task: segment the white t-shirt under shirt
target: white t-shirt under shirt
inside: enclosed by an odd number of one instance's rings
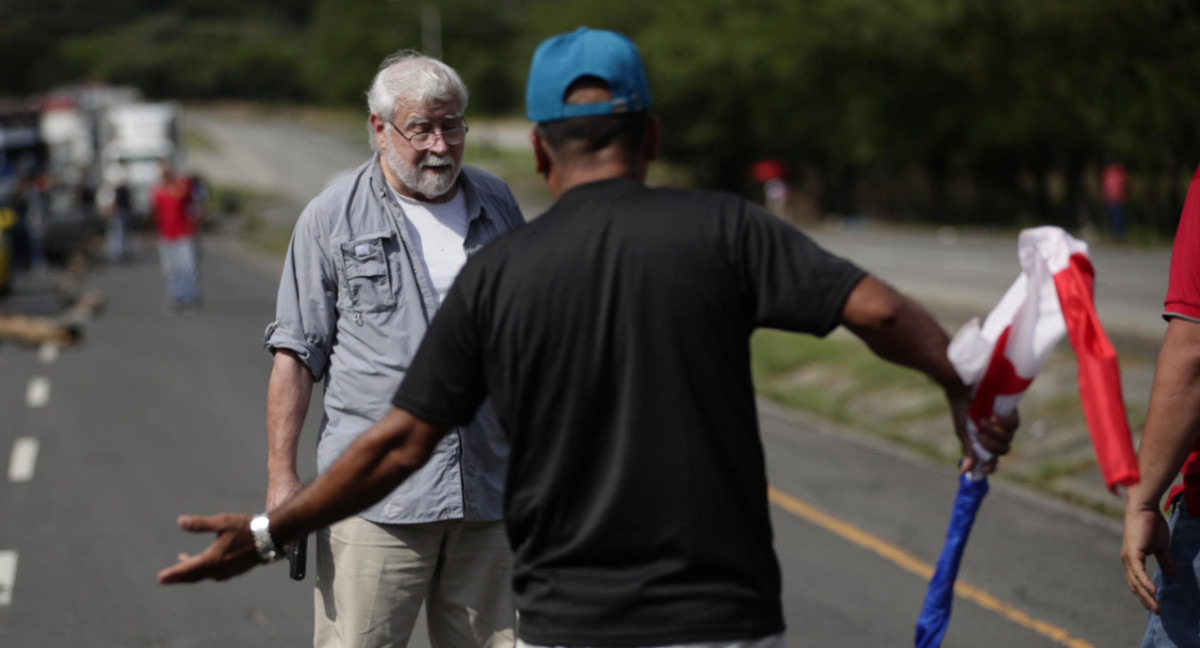
[[[460,188],[454,198],[445,203],[435,204],[417,201],[399,194],[393,188],[392,193],[402,206],[416,253],[430,280],[439,306],[467,259],[464,243],[468,227],[464,193]]]

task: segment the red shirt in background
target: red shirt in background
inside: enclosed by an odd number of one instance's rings
[[[1168,288],[1164,303],[1164,318],[1180,317],[1200,323],[1200,167],[1198,167],[1191,182],[1174,241],[1170,267]],[[1182,469],[1184,483],[1171,489],[1167,502],[1172,501],[1183,491],[1189,515],[1200,515],[1200,442],[1189,455]]]
[[[194,232],[194,224],[188,213],[189,189],[186,180],[179,177],[169,182],[160,184],[156,186],[152,195],[155,222],[160,238],[167,240],[176,240],[192,236]]]
[[[1102,174],[1103,193],[1106,204],[1113,205],[1123,205],[1127,198],[1128,174],[1124,166],[1118,163],[1113,163],[1104,167]]]

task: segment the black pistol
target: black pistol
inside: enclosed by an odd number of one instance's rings
[[[304,579],[306,574],[306,565],[307,533],[290,544],[287,551],[287,557],[289,564],[289,575],[293,580],[300,581]]]

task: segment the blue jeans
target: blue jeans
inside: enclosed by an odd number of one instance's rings
[[[1123,240],[1125,232],[1125,221],[1123,205],[1115,203],[1109,203],[1107,207],[1110,223],[1111,232],[1116,239]]]
[[[106,224],[106,249],[109,260],[114,261],[119,261],[124,259],[126,255],[126,223],[128,216],[122,212],[112,214]]]
[[[1189,516],[1181,498],[1176,501],[1169,521],[1170,531],[1170,551],[1176,567],[1176,574],[1165,582],[1161,570],[1156,570],[1153,580],[1158,590],[1157,598],[1160,604],[1160,616],[1150,615],[1141,648],[1171,648],[1200,647],[1200,590],[1198,586],[1200,570],[1200,516]]]
[[[197,264],[194,240],[191,236],[175,240],[159,239],[158,243],[162,269],[166,282],[169,299],[176,304],[188,304],[196,302],[200,299]]]

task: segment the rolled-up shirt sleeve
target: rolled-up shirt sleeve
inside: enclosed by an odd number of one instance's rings
[[[315,380],[320,381],[325,375],[336,330],[337,306],[337,276],[329,250],[328,234],[322,230],[316,209],[310,206],[301,216],[293,233],[286,256],[277,296],[276,319],[266,329],[264,343],[265,348],[272,353],[280,349],[292,350],[307,365]]]

